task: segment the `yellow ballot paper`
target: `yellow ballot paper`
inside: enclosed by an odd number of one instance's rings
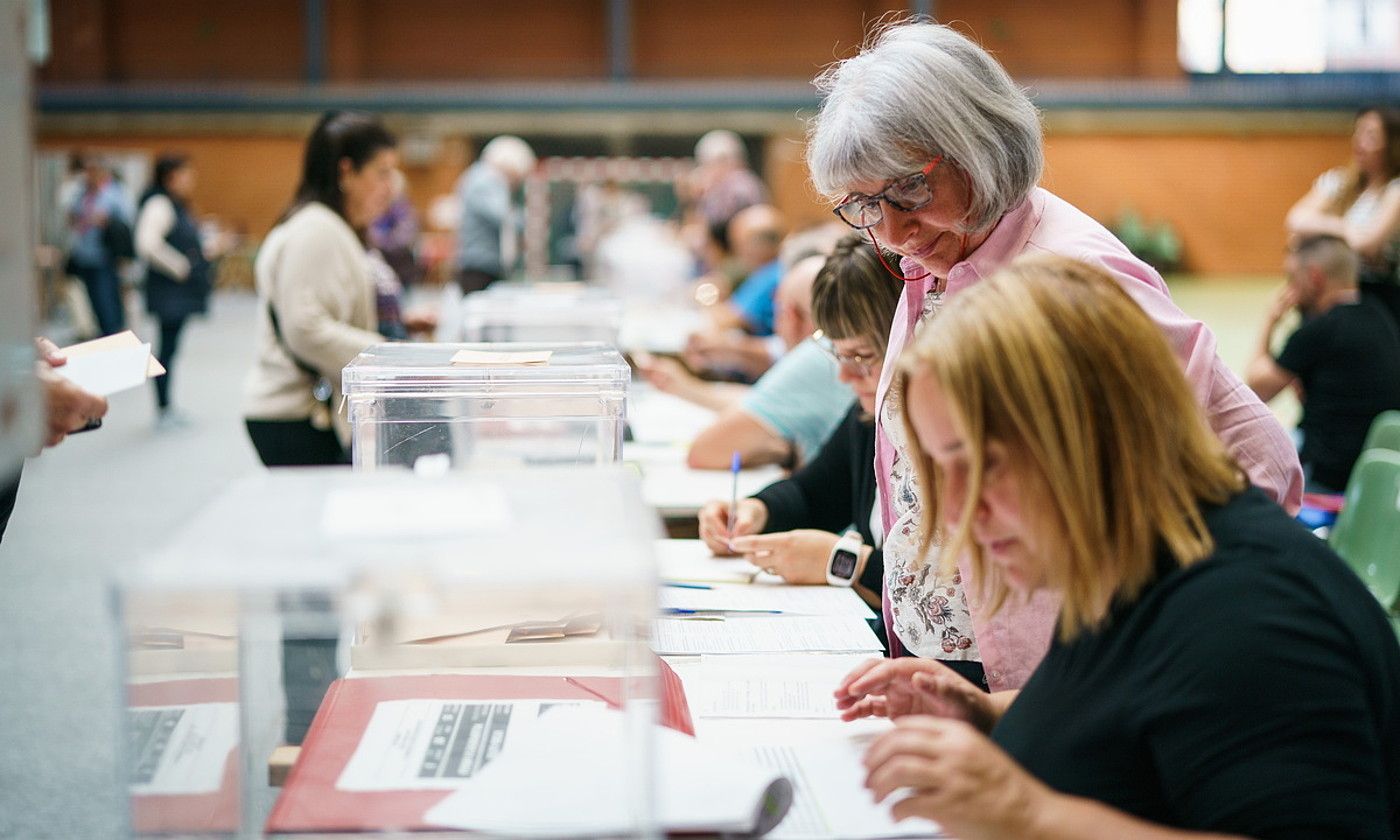
[[[60,351],[67,357],[67,364],[54,368],[54,372],[68,379],[84,390],[99,396],[107,396],[142,385],[147,379],[166,373],[164,367],[151,355],[149,343],[144,343],[130,330],[64,348]]]
[[[461,349],[451,359],[451,364],[459,366],[543,366],[549,363],[552,352],[548,350],[532,351],[494,351],[470,349]]]

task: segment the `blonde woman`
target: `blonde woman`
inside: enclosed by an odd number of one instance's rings
[[[957,838],[1395,837],[1400,824],[1400,648],[1378,603],[1339,559],[1247,479],[1206,424],[1166,340],[1113,278],[1099,268],[1058,257],[1023,258],[973,289],[900,359],[895,388],[904,396],[919,485],[927,504],[920,542],[945,541],[944,558],[967,556],[973,586],[993,611],[1042,589],[1062,596],[1051,649],[1021,690],[984,695],[937,662],[913,659],[874,661],[847,676],[835,694],[846,719],[887,715],[897,724],[867,751],[867,785],[879,799],[903,794],[894,814],[932,818]]]

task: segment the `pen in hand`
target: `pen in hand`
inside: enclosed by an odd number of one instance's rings
[[[737,486],[739,473],[741,465],[741,454],[737,450],[732,453],[731,466],[732,483],[731,494],[731,502],[729,508],[727,520],[727,543],[732,552],[732,539],[736,523],[737,507]]]

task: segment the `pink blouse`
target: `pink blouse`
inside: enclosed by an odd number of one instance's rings
[[[1185,314],[1173,302],[1159,273],[1135,257],[1099,223],[1051,193],[1037,187],[1028,199],[1005,215],[980,247],[950,270],[943,295],[931,294],[935,280],[909,259],[901,267],[909,278],[893,322],[878,396],[875,470],[879,484],[882,523],[889,539],[891,527],[917,517],[918,500],[892,486],[892,478],[908,461],[902,450],[902,430],[889,430],[884,404],[897,359],[924,318],[935,320],[937,307],[1023,253],[1053,253],[1094,264],[1108,271],[1162,330],[1180,360],[1196,398],[1206,412],[1210,425],[1253,482],[1293,514],[1301,503],[1303,477],[1296,451],[1285,430],[1252,391],[1217,357],[1215,337],[1205,325]],[[992,691],[1020,688],[1042,658],[1052,635],[1060,600],[1043,591],[1026,600],[1013,597],[995,616],[986,616],[973,599],[969,604],[972,638]],[[892,656],[904,649],[894,612],[919,595],[906,585],[893,603],[890,596],[897,564],[892,565],[886,548],[885,616]],[[957,575],[937,581],[940,600],[971,577],[961,558]],[[961,599],[975,594],[969,589],[957,593]]]

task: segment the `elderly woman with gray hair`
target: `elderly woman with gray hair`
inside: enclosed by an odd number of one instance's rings
[[[1055,253],[1106,268],[1167,337],[1210,424],[1253,483],[1293,513],[1301,502],[1302,474],[1293,445],[1271,413],[1218,358],[1213,333],[1174,305],[1162,277],[1086,214],[1037,185],[1044,165],[1039,113],[1026,94],[985,50],[950,28],[932,23],[895,23],[876,33],[861,54],[828,67],[814,82],[826,97],[809,131],[808,162],[816,188],[833,200],[838,218],[904,259],[889,271],[906,282],[893,323],[878,395],[876,466],[886,539],[885,613],[892,656],[905,652],[937,659],[994,691],[1021,686],[1047,650],[1058,603],[1043,592],[990,616],[969,597],[967,569],[940,574],[938,562],[919,562],[918,533],[921,510],[896,390],[890,388],[896,360],[918,327],[963,291],[1022,253]]]

